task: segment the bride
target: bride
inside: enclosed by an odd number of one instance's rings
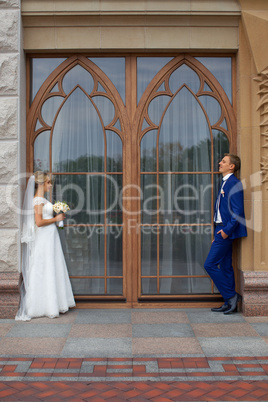
[[[22,281],[20,290],[21,294],[20,306],[15,319],[26,321],[36,317],[46,316],[52,318],[58,317],[60,313],[64,313],[71,307],[75,306],[75,303],[60,240],[57,228],[55,223],[61,221],[65,218],[65,214],[60,214],[53,218],[53,206],[44,196],[45,193],[50,191],[52,186],[50,176],[46,173],[38,171],[29,180],[23,206],[22,229]]]

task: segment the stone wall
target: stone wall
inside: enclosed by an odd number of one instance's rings
[[[21,37],[20,32],[21,27],[20,18],[20,0],[0,0],[0,114],[0,226],[0,318],[13,317],[17,309],[19,296],[18,289],[19,276],[18,271],[19,257],[19,241],[18,237],[19,225],[19,217],[15,210],[14,205],[18,205],[19,199],[18,175],[19,157],[19,130],[20,124],[19,120],[20,70]],[[11,199],[7,199],[7,190],[11,195]],[[12,188],[9,184],[13,182]]]

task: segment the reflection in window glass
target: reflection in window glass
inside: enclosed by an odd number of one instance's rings
[[[204,264],[211,245],[211,227],[203,226],[176,226],[172,232],[169,227],[161,227],[160,236],[160,275],[207,275],[207,274],[204,268]],[[209,285],[207,291],[210,292]]]
[[[67,214],[67,219],[66,224],[104,224],[104,176],[100,175],[54,175],[55,180],[53,190],[53,200],[64,200],[69,205],[71,210]]]
[[[67,227],[64,231],[60,230],[59,233],[61,237],[63,250],[69,273],[69,275],[82,276],[104,276],[104,239],[105,237],[104,230],[97,231],[95,226],[92,227]]]
[[[112,224],[116,223],[121,225],[122,221],[122,211],[121,207],[122,203],[122,199],[119,199],[122,193],[122,178],[123,178],[121,174],[117,175],[107,175],[106,180],[107,191],[106,194],[106,201],[107,219],[107,223]]]
[[[201,107],[195,98],[188,89],[184,87],[174,98],[169,106],[162,122],[159,139],[159,170],[164,172],[171,171],[175,172],[188,171],[210,171],[210,140],[211,142],[209,127],[204,113]]]
[[[62,85],[64,92],[68,95],[78,84],[82,88],[90,95],[93,90],[94,86],[94,81],[90,73],[81,66],[79,65],[74,66],[71,70],[67,72],[63,79]]]
[[[107,229],[107,276],[123,276],[122,253],[122,234],[123,226],[108,226]],[[122,287],[120,292],[122,294]]]
[[[77,295],[104,295],[105,291],[105,281],[104,279],[94,278],[90,279],[86,278],[81,279],[77,278],[70,278],[72,287],[73,293]]]
[[[149,84],[154,77],[169,61],[173,59],[173,57],[137,57],[137,105],[139,102],[141,97]]]
[[[202,63],[216,78],[223,88],[229,99],[232,105],[232,57],[196,57],[196,59]]]
[[[31,69],[32,73],[31,78],[31,102],[32,102],[36,95],[36,94],[44,82],[48,77],[62,62],[66,60],[66,58],[35,58],[31,59]]]
[[[34,171],[39,171],[37,170],[45,171],[49,171],[49,147],[50,135],[50,131],[45,131],[40,134],[39,134],[35,140],[34,145]]]
[[[116,133],[112,131],[106,130],[107,155],[107,172],[122,172],[123,167],[122,164],[122,143],[121,139]]]
[[[157,293],[157,279],[155,278],[142,278],[141,283],[141,291],[142,295],[156,295]]]
[[[213,136],[213,148],[214,154],[214,171],[218,171],[219,165],[219,163],[224,156],[225,153],[229,153],[229,142],[227,136],[222,132],[218,130],[212,130]]]
[[[70,96],[65,103],[60,111],[55,124],[52,142],[52,168],[54,172],[100,172],[104,170],[104,134],[101,122],[97,112],[90,100],[80,88],[77,88]]]
[[[141,169],[142,172],[155,172],[156,170],[156,154],[157,134],[157,130],[151,130],[144,135],[141,141],[140,147]]]
[[[210,223],[211,215],[210,216],[211,198],[211,176],[207,174],[191,175],[177,175],[165,174],[159,176],[159,186],[161,190],[161,201],[159,215],[160,213],[160,223],[170,224],[174,223],[181,224],[190,223],[194,224]]]
[[[162,295],[166,294],[171,295],[194,294],[207,294],[211,293],[211,282],[209,278],[160,278],[160,294]],[[219,292],[214,292],[217,293]]]
[[[119,278],[113,278],[115,279],[109,278],[107,280],[107,294],[110,295],[122,295],[123,293],[123,279]]]
[[[63,102],[64,100],[64,98],[60,96],[54,96],[49,98],[44,102],[44,103],[41,110],[41,114],[44,121],[46,123],[50,126],[52,126],[55,115],[58,109]]]
[[[202,96],[198,97],[198,99],[202,104],[204,106],[205,110],[208,115],[209,121],[210,121],[210,125],[215,125],[219,120],[221,116],[222,112],[221,106],[217,100],[211,96],[203,95],[205,96]]]
[[[101,115],[103,122],[104,126],[109,125],[112,121],[114,117],[115,111],[114,105],[113,104],[107,97],[103,96],[94,96],[93,99],[93,101],[97,107]]]
[[[155,228],[147,226],[145,227],[141,227],[141,276],[156,276],[157,274],[157,228],[153,229]]]
[[[195,93],[197,93],[199,89],[200,85],[200,80],[198,76],[191,68],[184,64],[181,66],[172,73],[169,80],[169,86],[172,92],[175,93],[182,85],[186,85]]]
[[[166,107],[170,101],[170,97],[165,95],[161,95],[156,97],[150,102],[148,109],[148,115],[151,121],[156,125],[158,125]]]
[[[120,95],[124,103],[125,103],[125,58],[121,57],[121,58],[106,57],[108,58],[102,57],[99,58],[97,57],[93,58],[88,58],[97,65],[108,77],[112,82],[116,88]]]
[[[148,175],[144,174],[146,175],[141,175],[141,184],[140,182],[141,190],[141,222],[144,224],[150,224],[157,223],[157,196],[160,202],[162,194],[158,195],[157,179],[157,175]]]

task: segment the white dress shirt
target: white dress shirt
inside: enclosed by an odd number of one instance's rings
[[[219,208],[220,207],[220,203],[221,193],[227,180],[233,173],[232,173],[225,175],[222,180],[223,182],[221,187],[220,192],[217,199],[216,206],[215,217],[216,215],[215,223],[218,224],[222,223],[222,220]]]

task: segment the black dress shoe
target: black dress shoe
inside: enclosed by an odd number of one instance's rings
[[[226,315],[234,313],[237,311],[237,304],[241,298],[241,297],[237,292],[233,297],[228,300],[228,306],[229,308],[223,313]]]
[[[229,308],[228,304],[223,304],[223,305],[217,308],[211,308],[211,311],[216,312],[223,312],[229,309]]]

